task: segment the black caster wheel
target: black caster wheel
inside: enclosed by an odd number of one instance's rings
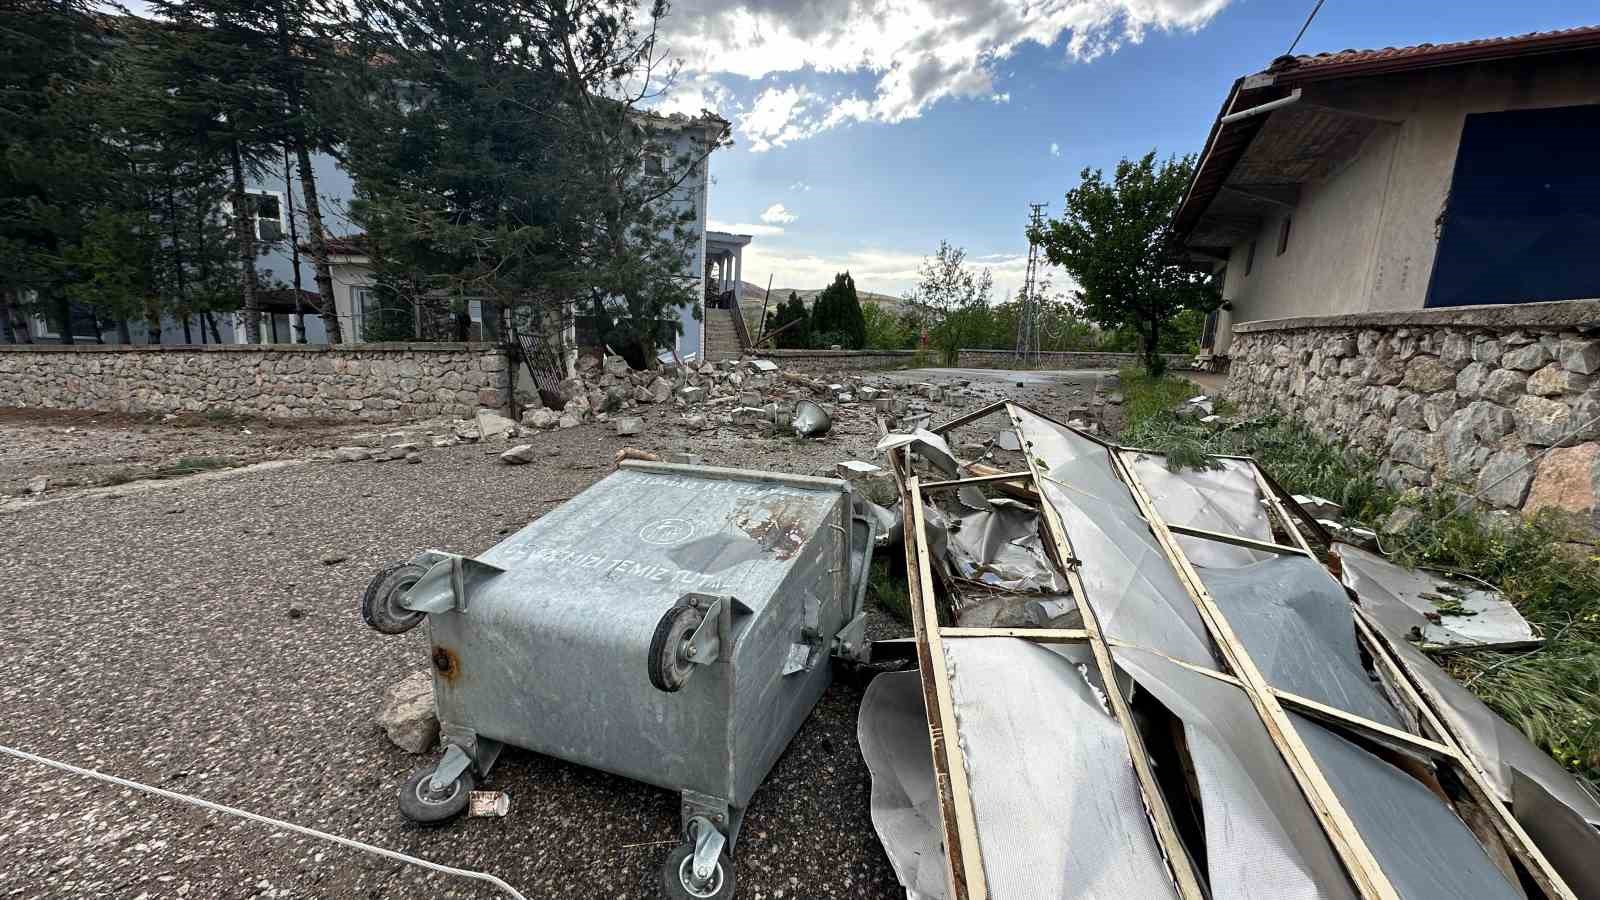
[[[693,875],[693,858],[695,846],[692,842],[679,845],[668,857],[663,867],[662,879],[665,896],[671,900],[728,900],[734,895],[735,877],[733,864],[726,852],[720,854],[715,867],[705,884],[696,885]]]
[[[651,684],[659,690],[666,692],[675,692],[682,689],[696,666],[682,654],[682,646],[704,620],[704,611],[681,600],[664,614],[653,634],[647,662]]]
[[[400,605],[401,596],[422,578],[426,570],[421,566],[410,563],[398,563],[385,567],[374,576],[366,589],[361,602],[362,617],[366,624],[378,632],[392,635],[406,632],[422,622],[427,614],[407,609]]]
[[[470,770],[464,771],[450,784],[440,791],[433,791],[429,784],[435,769],[425,768],[410,776],[399,791],[399,805],[402,814],[411,821],[424,824],[442,823],[459,815],[467,809],[475,781]]]

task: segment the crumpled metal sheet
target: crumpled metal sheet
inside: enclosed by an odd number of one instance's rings
[[[989,895],[1006,900],[1174,899],[1177,894],[1147,818],[1122,731],[1107,708],[1089,648],[1079,645],[1041,645],[1020,639],[986,638],[945,641],[944,647],[957,723],[953,726],[964,755]]]
[[[1339,557],[1342,583],[1355,592],[1364,608],[1391,633],[1405,637],[1418,634],[1423,645],[1442,648],[1513,647],[1537,644],[1541,640],[1530,625],[1502,594],[1464,581],[1448,579],[1425,570],[1404,568],[1372,553],[1348,544],[1335,543],[1331,551]],[[1455,596],[1470,615],[1439,614],[1436,597]],[[1438,615],[1438,624],[1428,619],[1427,612]]]
[[[956,478],[958,474],[958,462],[947,443],[941,436],[922,428],[918,428],[912,431],[903,433],[898,432],[885,435],[876,446],[878,453],[883,454],[894,448],[909,445],[912,451],[935,467],[948,478]]]
[[[1037,508],[1006,499],[989,500],[980,496],[981,510],[964,503],[931,504],[925,507],[925,524],[932,561],[955,583],[957,625],[961,627],[1078,627],[1083,623],[1064,579],[1050,560],[1042,543]]]
[[[858,743],[871,776],[870,818],[899,881],[906,889],[907,900],[942,900],[946,895],[941,816],[920,673],[914,671],[879,674],[870,682],[863,696],[858,716]]]
[[[1575,809],[1553,795],[1538,781],[1517,769],[1513,769],[1512,804],[1514,815],[1556,870],[1580,898],[1600,898],[1600,832]]]
[[[1356,896],[1334,851],[1248,697],[1239,688],[1195,672],[1147,651],[1121,647],[1111,650],[1118,666],[1183,722],[1186,741],[1198,784],[1205,828],[1206,863],[1213,900],[1319,900],[1345,900]]]
[[[810,400],[802,399],[797,402],[791,425],[797,436],[804,437],[814,437],[824,435],[831,429],[832,419],[828,412],[821,405]]]
[[[1261,502],[1263,498],[1249,462],[1218,458],[1219,469],[1186,469],[1175,472],[1169,470],[1163,455],[1139,454],[1131,465],[1161,516],[1169,524],[1183,525],[1270,542],[1273,538],[1270,521]],[[1202,538],[1176,535],[1176,541],[1194,566],[1213,567],[1238,567],[1268,558],[1272,554]]]
[[[1080,563],[1078,570],[1088,602],[1098,616],[1102,632],[1110,638],[1150,649],[1207,668],[1216,668],[1207,631],[1192,601],[1146,523],[1126,485],[1114,474],[1106,446],[1025,410],[1018,410],[1020,434],[1040,463],[1042,496],[1059,514]]]
[[[1414,777],[1329,730],[1305,718],[1291,714],[1296,729],[1381,868],[1403,900],[1526,900],[1521,890],[1511,884],[1491,860],[1474,835],[1447,804]]]
[[[1569,772],[1504,719],[1497,715],[1463,685],[1400,635],[1378,622],[1400,663],[1468,754],[1478,761],[1498,797],[1512,805],[1512,813],[1525,827],[1536,821],[1530,811],[1517,808],[1517,774],[1536,782],[1555,801],[1569,809],[1594,828],[1600,828],[1600,801]],[[1600,859],[1600,831],[1593,831],[1584,853],[1591,864]],[[1548,856],[1553,853],[1548,847],[1540,846]]]
[[[1376,721],[1403,729],[1403,720],[1380,692],[1361,663],[1350,605],[1341,588],[1316,561],[1301,555],[1274,556],[1243,568],[1198,569],[1201,581],[1270,685]]]

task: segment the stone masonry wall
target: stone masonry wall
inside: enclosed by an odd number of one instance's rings
[[[482,407],[509,412],[513,371],[504,350],[487,344],[386,343],[339,346],[313,345],[222,345],[143,347],[88,345],[0,345],[0,406],[71,408],[134,412],[224,411],[242,415],[280,418],[321,417],[384,420],[442,416],[465,417]]]
[[[1278,410],[1299,418],[1324,437],[1339,439],[1381,460],[1380,476],[1397,490],[1413,486],[1454,486],[1480,495],[1492,508],[1530,512],[1549,506],[1580,514],[1599,526],[1600,439],[1600,301],[1583,301],[1384,313],[1246,323],[1235,327],[1225,394],[1249,413]],[[1535,457],[1551,447],[1560,447],[1530,466]]]
[[[817,373],[890,369],[917,366],[921,360],[931,365],[933,356],[910,350],[831,350],[809,349],[765,349],[756,353],[759,357],[769,359],[789,371]]]

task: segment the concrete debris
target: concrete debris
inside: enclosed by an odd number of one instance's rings
[[[556,427],[560,422],[561,414],[551,409],[542,407],[537,409],[526,411],[522,417],[522,424],[529,427],[543,430],[547,430]]]
[[[569,412],[561,416],[558,421],[558,424],[561,429],[567,429],[576,427],[582,424],[582,420],[578,415]]]
[[[507,438],[517,433],[517,422],[507,417],[485,409],[480,409],[476,412],[475,419],[480,440],[486,441],[498,438]]]
[[[333,452],[333,458],[340,462],[357,462],[372,459],[372,451],[364,447],[338,447]]]
[[[772,373],[778,371],[778,366],[769,360],[761,359],[753,359],[750,364],[757,372]]]
[[[405,752],[416,755],[431,752],[438,744],[440,731],[434,703],[432,675],[430,670],[422,669],[395,683],[385,690],[380,708],[373,722],[384,730],[390,741]]]
[[[534,446],[530,444],[521,444],[510,448],[500,454],[499,459],[503,462],[510,465],[520,465],[534,461],[536,455]]]
[[[615,426],[616,434],[620,436],[628,436],[640,434],[644,429],[644,422],[642,418],[635,416],[626,416],[616,419]]]
[[[404,458],[407,463],[412,464],[420,464],[423,460],[423,455],[419,452],[414,451],[406,454]]]
[[[50,484],[48,476],[44,475],[40,475],[30,479],[27,483],[26,488],[28,493],[36,495],[41,494],[48,490]]]
[[[677,452],[669,455],[667,461],[674,464],[700,466],[704,465],[704,459],[700,455],[687,452]]]
[[[892,506],[898,499],[898,490],[892,473],[881,467],[867,462],[856,460],[847,460],[837,464],[835,471],[837,477],[848,482],[859,495],[874,503],[885,507]]]

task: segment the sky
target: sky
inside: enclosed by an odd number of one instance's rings
[[[1043,201],[1054,214],[1086,166],[1111,170],[1122,157],[1198,153],[1233,79],[1264,68],[1290,46],[1315,0],[754,0],[676,0],[662,26],[663,42],[680,70],[660,101],[670,111],[714,110],[733,123],[733,144],[711,158],[710,228],[754,235],[743,259],[744,281],[766,287],[817,288],[849,269],[859,289],[899,295],[915,286],[918,265],[945,240],[966,249],[969,261],[992,269],[998,301],[1023,283],[1028,203]],[[1327,0],[1296,48],[1297,53],[1443,42],[1596,24],[1600,14],[1592,2],[1546,0]]]

